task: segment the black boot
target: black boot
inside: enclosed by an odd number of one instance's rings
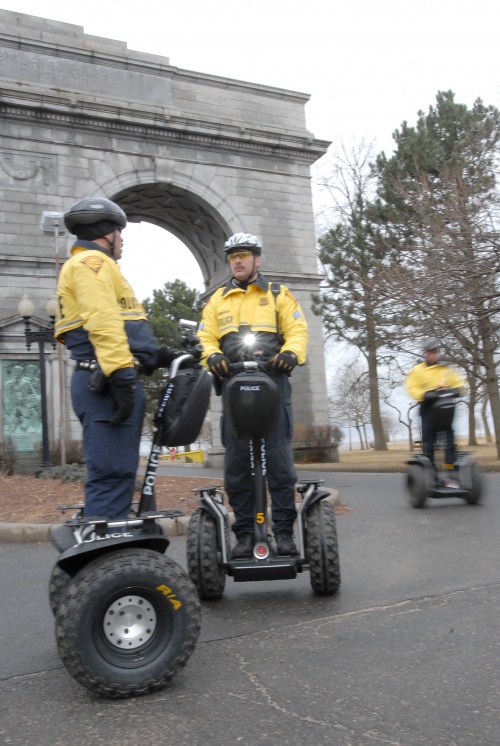
[[[277,550],[277,555],[289,555],[293,556],[298,554],[298,551],[291,533],[281,532],[275,533],[275,538]]]
[[[231,555],[232,559],[237,559],[248,558],[252,556],[254,541],[254,536],[250,534],[242,534],[238,539],[237,543],[232,550]]]

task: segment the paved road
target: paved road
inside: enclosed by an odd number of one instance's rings
[[[168,690],[134,700],[113,702],[91,696],[68,676],[57,655],[45,586],[56,555],[49,545],[0,544],[2,574],[0,578],[0,743],[56,746],[98,744],[118,745],[223,744],[334,744],[338,746],[377,746],[381,744],[467,746],[499,743],[500,677],[500,500],[500,476],[487,476],[488,498],[484,505],[471,507],[459,501],[432,502],[424,511],[411,510],[402,499],[401,474],[325,474],[325,478],[352,510],[337,519],[343,580],[341,592],[334,598],[316,598],[311,592],[307,573],[293,581],[236,584],[229,578],[223,601],[204,605],[202,635],[193,657]],[[173,539],[169,554],[184,565],[185,538]]]

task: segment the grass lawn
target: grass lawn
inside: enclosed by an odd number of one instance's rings
[[[329,464],[328,468],[333,470],[344,471],[403,471],[410,454],[408,446],[399,445],[389,445],[389,451],[359,450],[340,450],[340,462],[336,464]],[[477,446],[468,446],[465,440],[459,439],[457,443],[458,450],[463,450],[472,453],[485,471],[500,471],[500,461],[497,456],[496,445],[483,443]],[[437,459],[439,464],[439,455]]]

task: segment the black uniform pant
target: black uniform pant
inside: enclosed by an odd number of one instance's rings
[[[291,400],[291,387],[288,377],[280,376],[278,380],[280,395],[280,402],[278,420],[274,432],[265,439],[266,449],[267,480],[271,498],[271,504],[274,533],[284,532],[292,533],[294,521],[296,517],[295,498],[295,486],[297,479],[293,458],[291,443],[293,431],[293,420]],[[222,442],[226,449],[224,467],[225,488],[232,509],[235,515],[233,530],[237,536],[254,533],[255,510],[250,461],[250,443],[235,437],[230,428],[227,416],[223,412],[222,421]]]
[[[135,481],[139,458],[139,449],[145,410],[145,397],[141,384],[137,381],[135,406],[131,416],[121,424],[110,424],[114,408],[113,399],[108,389],[99,394],[89,391],[88,386],[91,372],[78,369],[73,375],[71,389],[73,408],[83,427],[83,445],[88,474],[85,486],[85,516],[100,516],[117,519],[126,518],[130,510],[135,488]]]
[[[445,442],[445,463],[449,465],[453,465],[455,460],[454,453],[454,434],[452,426],[443,431],[437,430],[434,426],[433,412],[422,408],[421,410],[423,453],[430,461],[435,468],[434,455],[436,437],[438,432],[445,432],[446,441]]]

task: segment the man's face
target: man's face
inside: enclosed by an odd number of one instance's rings
[[[121,230],[116,230],[114,235],[115,235],[114,243],[113,256],[117,262],[121,257],[123,252],[123,248],[124,242],[122,235]]]
[[[242,249],[240,250],[231,252],[228,256],[228,259],[232,276],[239,281],[244,281],[252,279],[256,274],[260,265],[260,256],[255,255],[249,249]]]
[[[425,351],[424,354],[425,359],[428,364],[432,364],[436,363],[439,358],[439,350],[440,349],[436,348],[434,349]]]

